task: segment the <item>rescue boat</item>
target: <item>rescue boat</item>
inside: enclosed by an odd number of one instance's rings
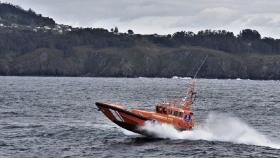
[[[113,103],[106,103],[96,102],[96,107],[97,105],[99,111],[103,112],[106,117],[116,124],[123,128],[127,130],[147,136],[155,136],[152,134],[145,130],[146,129],[141,127],[145,126],[146,122],[165,124],[171,125],[178,130],[182,131],[187,130],[191,130],[195,127],[195,122],[193,118],[194,113],[191,111],[191,107],[193,104],[196,98],[195,83],[195,79],[198,73],[205,62],[208,56],[206,56],[193,77],[193,81],[188,88],[186,97],[181,99],[177,99],[167,103],[163,103],[155,105],[155,111],[150,111],[135,109],[127,109],[124,105]]]
[[[128,109],[123,105],[118,104],[114,103],[106,103],[96,102],[96,105],[101,112],[103,112],[106,117],[116,124],[125,129],[133,132],[148,136],[154,136],[142,128],[148,120],[152,123],[159,123],[172,125],[176,129],[181,131],[186,130],[192,130],[195,124],[193,117],[194,113],[192,112],[190,108],[194,101],[196,92],[194,92],[194,86],[192,86],[188,92],[188,98],[178,99],[173,100],[172,102],[164,103],[159,104],[155,105],[155,111],[150,111],[135,109]]]

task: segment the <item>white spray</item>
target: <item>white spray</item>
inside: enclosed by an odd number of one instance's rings
[[[244,122],[237,118],[222,114],[210,113],[208,117],[204,123],[198,126],[194,130],[190,131],[183,131],[181,132],[176,130],[173,126],[165,124],[147,122],[145,126],[141,128],[161,138],[176,139],[201,140],[231,142],[240,144],[244,144],[261,146],[265,146],[273,148],[280,149],[280,143],[275,143],[271,142],[268,138],[257,131]]]

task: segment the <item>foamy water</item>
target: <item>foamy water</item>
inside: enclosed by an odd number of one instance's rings
[[[148,122],[146,124],[142,129],[143,129],[159,137],[159,138],[178,139],[200,140],[215,141],[220,141],[236,143],[241,144],[255,145],[260,146],[265,146],[277,149],[280,149],[280,143],[273,142],[268,138],[253,128],[243,121],[238,118],[229,115],[214,113],[210,113],[204,123],[197,126],[194,130],[190,131],[180,131],[176,130],[173,126],[165,124],[154,123]]]

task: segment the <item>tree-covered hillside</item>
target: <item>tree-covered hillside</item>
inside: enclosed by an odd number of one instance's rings
[[[200,77],[213,78],[241,78],[264,79],[280,79],[280,44],[280,40],[266,37],[262,37],[258,31],[249,29],[242,30],[237,36],[231,32],[223,30],[204,30],[197,33],[185,31],[181,31],[168,35],[146,35],[134,34],[132,29],[125,33],[119,33],[117,27],[109,31],[101,28],[73,28],[69,26],[56,24],[51,18],[44,17],[31,10],[24,10],[19,7],[8,4],[2,3],[0,6],[0,75],[44,75],[67,76],[117,76],[134,77],[141,76],[158,77],[189,76],[193,75],[193,71],[204,56],[209,55],[208,59],[200,74]]]
[[[38,14],[37,14],[32,10],[31,9],[27,10],[27,11],[18,6],[15,6],[10,4],[4,3],[0,3],[0,23],[7,26],[14,24],[22,25],[37,26],[51,26],[55,25],[55,21],[53,19],[46,17],[42,17],[42,15]]]

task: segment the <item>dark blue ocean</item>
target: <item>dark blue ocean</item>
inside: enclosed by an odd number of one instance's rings
[[[198,96],[195,104],[192,108],[195,114],[196,128],[192,131],[179,132],[168,125],[147,126],[146,128],[157,134],[161,139],[148,138],[123,130],[105,117],[95,106],[95,102],[119,102],[130,108],[154,110],[154,105],[175,97],[183,97],[191,80],[187,78],[175,78],[171,79],[159,78],[119,78],[39,77],[0,77],[0,157],[6,158],[53,157],[57,158],[90,157],[200,157],[280,157],[280,81],[227,80],[209,79],[197,79]]]

